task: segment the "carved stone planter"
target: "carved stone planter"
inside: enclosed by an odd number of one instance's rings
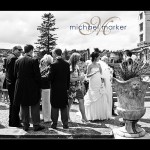
[[[144,98],[146,93],[147,87],[148,89],[149,82],[142,81],[141,78],[138,77],[132,78],[126,81],[121,81],[115,78],[113,78],[113,85],[117,95],[118,99],[118,105],[117,110],[118,114],[122,117],[126,125],[115,130],[115,134],[116,134],[122,137],[132,138],[145,136],[146,132],[145,131],[143,128],[137,126],[137,123],[140,118],[145,114],[146,110],[146,109],[144,106]]]

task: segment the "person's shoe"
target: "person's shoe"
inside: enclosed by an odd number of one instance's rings
[[[29,127],[27,126],[23,126],[23,130],[28,131],[29,129]]]
[[[40,125],[36,125],[35,127],[34,125],[34,131],[39,131],[45,129],[45,127]]]
[[[28,131],[30,126],[30,124],[26,125],[24,125],[23,128],[23,130]]]
[[[57,126],[52,124],[51,127],[51,128],[56,129],[57,129]]]
[[[82,119],[80,120],[85,124],[90,123],[90,121]]]
[[[113,110],[112,113],[113,116],[118,116],[118,114],[116,114]]]
[[[63,129],[69,129],[69,126],[67,125],[63,125]]]

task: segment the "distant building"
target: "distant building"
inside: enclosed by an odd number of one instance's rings
[[[139,20],[138,18],[139,24],[139,43],[137,45],[138,47],[149,46],[150,44],[150,11],[139,11]]]
[[[139,11],[138,21],[139,31],[139,36],[137,46],[137,48],[131,50],[133,54],[137,56],[137,57],[145,62],[148,61],[149,63],[150,53],[150,11]]]

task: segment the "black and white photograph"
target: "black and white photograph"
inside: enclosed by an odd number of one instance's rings
[[[51,10],[13,11],[0,11],[0,139],[58,139],[77,140],[86,139],[99,140],[103,139],[107,140],[125,139],[129,140],[134,139],[150,139],[150,11],[140,10],[129,11],[113,10],[73,11]]]

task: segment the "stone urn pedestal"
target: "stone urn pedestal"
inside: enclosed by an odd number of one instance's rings
[[[118,103],[117,112],[123,119],[125,123],[125,126],[119,128],[113,129],[114,135],[122,137],[131,138],[137,138],[145,136],[146,133],[144,129],[138,126],[137,125],[138,120],[145,114],[146,110],[146,109],[144,106],[144,98],[146,93],[147,87],[148,89],[149,82],[141,81],[143,80],[139,77],[134,77],[136,78],[132,78],[126,81],[121,81],[115,78],[113,78],[113,86],[116,92],[118,99]]]

